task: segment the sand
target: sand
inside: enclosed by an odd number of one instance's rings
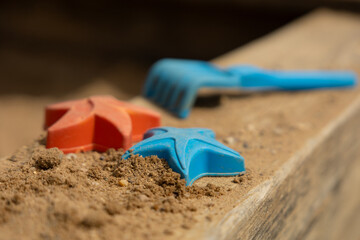
[[[132,155],[127,161],[121,158],[123,154],[122,150],[109,149],[106,153],[91,152],[66,155],[56,148],[46,149],[41,139],[28,146],[24,147],[4,161],[11,163],[6,169],[2,168],[0,180],[0,219],[1,239],[108,239],[119,238],[123,239],[160,238],[164,235],[173,235],[172,228],[178,228],[189,229],[197,221],[192,215],[197,212],[199,205],[195,202],[202,202],[207,207],[212,208],[211,199],[218,198],[229,190],[209,183],[204,186],[197,186],[185,187],[185,179],[180,179],[180,175],[172,171],[166,161],[155,156],[144,158],[138,155]],[[237,177],[236,183],[242,183],[248,179],[239,181]],[[210,214],[207,219],[212,220]]]

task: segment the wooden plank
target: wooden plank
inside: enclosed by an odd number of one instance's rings
[[[358,99],[342,116],[331,123],[301,149],[290,158],[272,178],[264,182],[250,192],[248,198],[225,216],[213,232],[217,239],[232,239],[236,238],[245,239],[272,239],[276,238],[283,239],[324,239],[338,239],[344,234],[353,235],[351,239],[355,239],[358,235],[350,231],[345,231],[343,227],[353,220],[359,221],[359,216],[354,216],[352,211],[358,210],[359,196],[356,186],[359,182],[358,173],[360,169],[359,160],[360,149],[359,144],[360,129],[359,125],[360,117],[360,103]],[[313,225],[318,224],[325,220],[327,224],[320,229],[315,229],[316,233],[312,233]],[[338,219],[336,212],[343,215],[342,211],[347,211],[351,218]],[[328,224],[333,224],[332,228]],[[359,233],[358,229],[353,229]],[[331,203],[332,208],[328,207]]]

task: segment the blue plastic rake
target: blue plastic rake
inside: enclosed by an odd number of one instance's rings
[[[144,95],[181,118],[187,118],[194,103],[199,89],[204,88],[221,89],[223,88],[255,91],[274,90],[284,90],[288,91],[324,88],[328,88],[351,87],[356,85],[356,74],[350,71],[284,71],[266,70],[258,68],[254,66],[246,65],[235,66],[224,69],[220,69],[208,62],[192,60],[163,59],[155,63],[151,68],[144,87]]]

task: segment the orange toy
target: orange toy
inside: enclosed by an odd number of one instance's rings
[[[151,128],[160,126],[160,115],[157,113],[148,109],[120,101],[110,96],[96,96],[83,99],[63,102],[46,106],[45,114],[45,129],[47,129],[47,142],[46,147],[49,148],[57,147],[65,153],[87,151],[92,150],[105,151],[109,148],[122,148],[126,150],[131,147],[134,142],[142,141],[144,132]]]

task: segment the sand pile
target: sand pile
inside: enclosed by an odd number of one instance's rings
[[[59,149],[45,149],[39,140],[31,146],[22,148],[6,161],[12,161],[8,168],[2,168],[0,178],[0,239],[16,238],[21,239],[68,239],[108,239],[112,238],[121,239],[154,238],[173,234],[172,227],[190,228],[196,221],[193,215],[197,210],[198,203],[193,204],[200,199],[215,198],[222,195],[225,190],[212,184],[201,187],[197,186],[186,187],[185,182],[178,173],[173,172],[166,161],[154,156],[145,158],[133,155],[127,160],[122,160],[123,151],[112,149],[102,154],[95,152],[76,154],[63,154]],[[162,224],[165,217],[170,224]]]

